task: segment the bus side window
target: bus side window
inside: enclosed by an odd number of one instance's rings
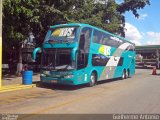
[[[102,44],[104,45],[108,45],[108,38],[105,37],[103,40]]]
[[[98,39],[98,37],[96,36],[93,37],[93,42],[97,43]]]
[[[84,27],[81,32],[81,34],[79,42],[79,47],[78,58],[78,62],[77,60],[78,64],[77,62],[78,69],[81,69],[86,67],[88,63],[88,59],[90,47],[90,41],[92,29],[87,27]]]
[[[109,60],[109,58],[101,54],[93,54],[92,57],[92,65],[95,66],[106,66],[106,65]]]
[[[125,58],[121,57],[118,63],[118,66],[122,66],[123,64],[124,59]]]
[[[83,33],[80,37],[79,46],[80,49],[84,50],[85,40],[85,35]]]
[[[104,34],[104,35],[102,43],[104,45],[111,46],[111,44],[110,35],[109,35],[105,33]]]
[[[103,36],[103,32],[96,30],[94,30],[93,37],[94,35],[93,40],[93,42],[96,43],[101,44],[102,42]]]

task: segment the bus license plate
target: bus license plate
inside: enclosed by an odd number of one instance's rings
[[[57,83],[57,80],[51,80],[51,83]]]

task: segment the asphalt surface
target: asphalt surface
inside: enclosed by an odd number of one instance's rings
[[[29,117],[33,114],[119,114],[117,113],[126,114],[135,114],[139,113],[144,114],[156,114],[154,113],[160,114],[160,75],[151,75],[152,71],[153,70],[137,69],[135,75],[131,78],[123,80],[115,79],[117,80],[108,80],[100,82],[96,86],[92,87],[87,87],[86,85],[78,86],[72,86],[74,87],[67,86],[45,85],[35,88],[4,93],[0,93],[0,113],[23,114],[29,114],[24,117]],[[160,70],[156,72],[160,73]]]

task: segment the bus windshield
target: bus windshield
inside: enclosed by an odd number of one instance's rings
[[[71,70],[75,69],[74,63],[72,62],[71,57],[71,49],[46,49],[43,51],[42,58],[42,63],[41,65],[42,69],[47,70]]]
[[[45,42],[54,43],[66,43],[64,42],[70,43],[74,42],[76,37],[76,34],[78,27],[59,27],[57,28],[53,28],[49,29],[49,30],[46,36],[45,41]]]

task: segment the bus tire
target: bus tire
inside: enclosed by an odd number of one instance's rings
[[[126,78],[129,78],[130,77],[130,73],[129,68],[126,72]]]
[[[95,72],[92,72],[91,76],[90,77],[89,87],[94,87],[92,86],[96,85],[96,83],[97,77]]]
[[[126,70],[123,70],[123,72],[121,77],[122,81],[124,79],[126,79]]]

